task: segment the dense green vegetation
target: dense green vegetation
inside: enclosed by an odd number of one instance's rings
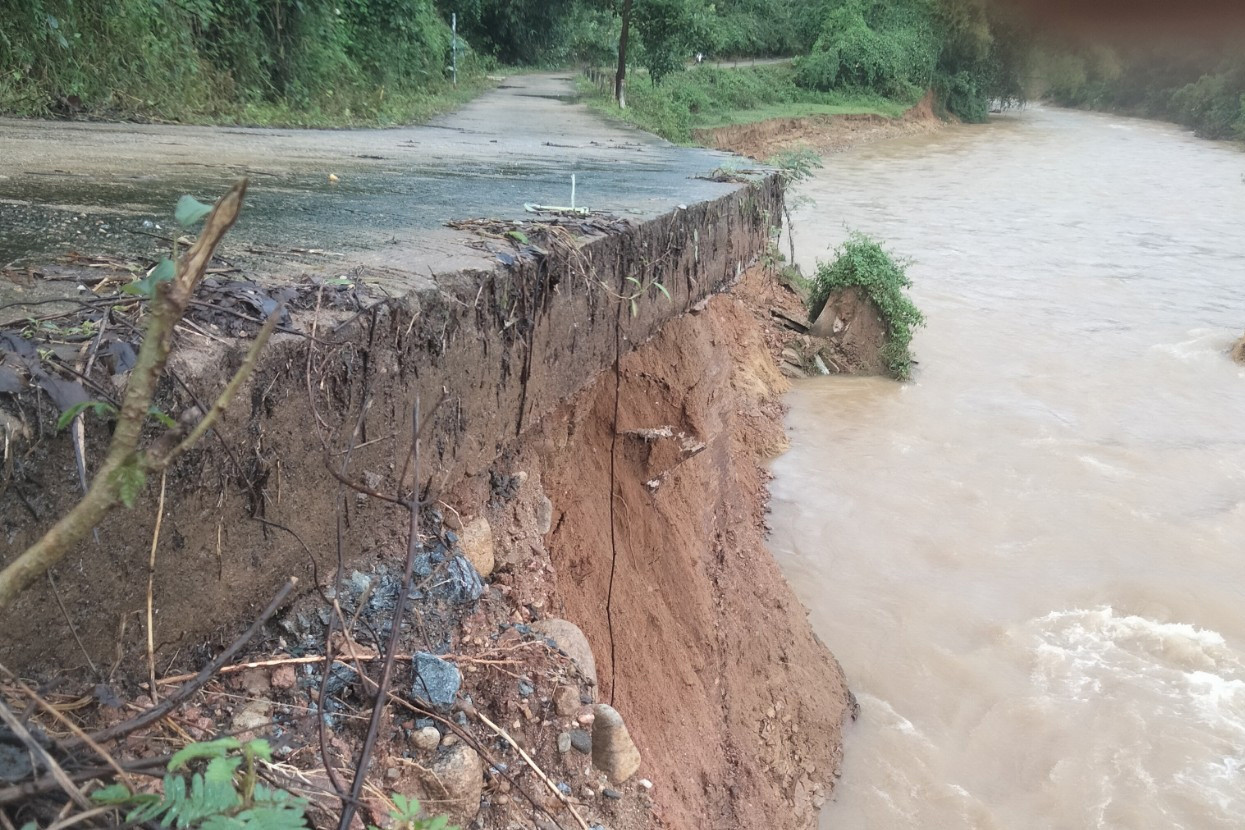
[[[652,84],[643,74],[629,86],[627,109],[620,111],[614,106],[610,92],[599,90],[591,104],[605,115],[618,117],[677,143],[691,143],[695,129],[781,117],[797,117],[818,114],[871,113],[895,118],[916,100],[897,100],[860,90],[810,90],[795,84],[795,69],[788,63],[734,69],[700,65],[670,77],[660,84]]]
[[[886,327],[886,341],[881,355],[889,373],[896,379],[905,380],[910,376],[913,362],[909,347],[915,328],[923,324],[924,317],[908,297],[906,291],[912,285],[905,272],[906,263],[896,259],[876,240],[855,231],[835,252],[835,259],[829,263],[820,263],[812,279],[809,300],[810,318],[815,321],[832,293],[851,287],[860,288],[876,306]]]
[[[1211,138],[1245,138],[1245,54],[1236,44],[1210,47],[1203,43],[1179,43],[1113,46],[1102,42],[1050,45],[1035,52],[1032,71],[1038,90],[1063,105],[1100,109],[1172,121],[1193,128],[1199,135]]]
[[[357,122],[386,123],[411,120],[454,105],[479,90],[484,81],[481,60],[468,50],[462,57],[459,89],[449,84],[450,29],[431,0],[184,0],[175,3],[147,0],[0,0],[0,111],[25,115],[94,113],[185,120],[319,125]]]
[[[0,111],[28,115],[95,114],[205,121],[311,124],[387,123],[410,120],[456,103],[479,89],[487,66],[611,65],[616,59],[622,0],[167,0],[0,0]],[[833,111],[863,100],[870,111],[888,108],[876,102],[909,103],[932,85],[949,110],[965,118],[982,117],[1000,54],[983,0],[633,0],[629,62],[646,70],[649,85],[676,87],[651,109],[672,126],[665,133],[684,136],[712,110],[720,123],[738,119],[741,110],[758,109],[767,114]],[[727,91],[712,77],[681,84],[678,79],[697,52],[714,59],[742,56],[797,56],[793,70],[758,77]],[[450,13],[458,14],[461,89],[449,85]]]

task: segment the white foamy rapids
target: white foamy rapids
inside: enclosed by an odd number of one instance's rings
[[[1221,360],[1224,353],[1230,349],[1238,336],[1238,332],[1216,329],[1195,329],[1188,332],[1188,339],[1172,343],[1160,343],[1150,347],[1154,353],[1168,357],[1173,357],[1182,362],[1187,363],[1217,362]]]
[[[1097,792],[1090,812],[1097,827],[1134,826],[1136,817],[1151,815],[1165,827],[1239,827],[1245,815],[1245,661],[1218,633],[1181,623],[1166,623],[1102,608],[1056,612],[1030,621],[1016,634],[1033,656],[1032,687],[1042,695],[1042,704],[1078,731],[1078,744],[1090,747],[1081,757],[1062,760],[1052,774],[1070,780],[1083,775]]]

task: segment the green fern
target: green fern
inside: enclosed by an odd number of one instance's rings
[[[163,780],[163,795],[131,792],[124,784],[114,784],[94,793],[93,798],[99,803],[127,810],[126,823],[155,822],[164,827],[188,830],[300,830],[305,827],[306,802],[282,790],[267,787],[257,781],[256,760],[271,760],[271,751],[266,741],[256,740],[243,744],[234,737],[192,744],[175,754],[168,764],[168,773]],[[189,764],[206,761],[202,772],[182,773]]]

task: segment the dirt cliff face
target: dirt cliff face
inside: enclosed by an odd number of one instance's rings
[[[741,295],[715,296],[703,311],[675,319],[656,336],[543,423],[527,447],[528,466],[538,466],[552,507],[551,528],[545,540],[555,571],[556,600],[586,633],[595,651],[602,696],[622,711],[645,759],[640,773],[655,781],[656,815],[665,826],[683,828],[809,828],[840,764],[842,723],[851,706],[841,669],[815,635],[764,543],[766,475],[761,462],[785,447],[778,396],[786,385],[766,347],[759,324]]]

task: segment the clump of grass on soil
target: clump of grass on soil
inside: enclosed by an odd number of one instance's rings
[[[691,144],[696,129],[757,122],[774,118],[818,115],[871,114],[897,118],[916,101],[887,99],[870,92],[847,90],[821,91],[803,88],[796,84],[794,70],[789,63],[751,67],[729,68],[701,65],[671,75],[655,86],[643,71],[630,71],[627,86],[627,108],[619,111],[609,91],[602,91],[584,81],[582,88],[590,95],[589,104],[604,115],[620,119],[679,144]]]
[[[896,258],[877,241],[862,233],[854,232],[836,251],[833,262],[819,264],[811,282],[809,301],[810,319],[816,320],[832,293],[853,287],[860,288],[876,306],[886,329],[886,337],[881,357],[891,376],[899,380],[908,380],[913,362],[910,347],[914,329],[924,324],[924,317],[905,292],[912,285],[906,273],[908,261]]]

